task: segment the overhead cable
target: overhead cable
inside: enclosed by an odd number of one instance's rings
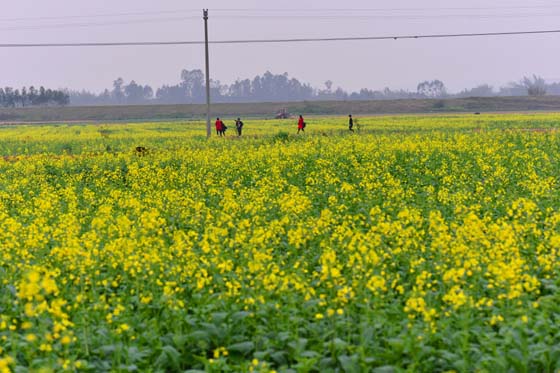
[[[437,39],[448,38],[471,37],[482,37],[503,36],[526,35],[553,34],[560,34],[560,29],[556,30],[517,31],[507,32],[464,33],[448,34],[401,35],[389,36],[374,36],[352,37],[301,38],[283,39],[258,39],[236,40],[223,40],[209,41],[209,44],[258,44],[281,43],[300,43],[323,42],[357,41],[390,40],[417,39]],[[132,46],[157,46],[190,45],[202,45],[205,41],[140,41],[138,42],[95,42],[73,43],[0,43],[0,48],[29,48],[52,47],[109,47]]]

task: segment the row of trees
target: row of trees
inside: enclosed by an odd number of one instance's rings
[[[210,88],[213,102],[274,102],[308,100],[372,100],[426,98],[466,97],[543,95],[547,93],[560,94],[560,83],[547,84],[542,78],[534,75],[495,90],[490,85],[482,85],[454,94],[449,94],[444,83],[439,80],[425,81],[418,84],[416,91],[383,89],[379,90],[363,89],[357,92],[349,93],[340,88],[334,89],[332,81],[327,81],[323,89],[315,89],[308,84],[291,77],[286,73],[278,74],[266,73],[251,79],[238,80],[230,85],[222,84],[218,81],[211,81]],[[127,84],[120,78],[114,81],[112,90],[107,89],[99,95],[86,91],[69,91],[71,105],[114,105],[137,104],[192,104],[205,102],[205,76],[201,70],[182,70],[178,85],[165,85],[155,90],[147,85],[139,84],[134,80]]]
[[[70,97],[67,92],[59,90],[46,89],[42,86],[38,89],[32,86],[28,88],[24,86],[21,90],[8,87],[4,88],[0,88],[0,107],[16,107],[39,106],[62,106],[70,104]]]
[[[525,77],[518,82],[513,82],[496,90],[491,86],[487,84],[480,85],[471,89],[467,89],[455,94],[449,94],[444,83],[439,80],[425,81],[418,84],[416,92],[412,92],[401,90],[397,91],[393,91],[387,88],[383,91],[375,91],[361,90],[358,97],[366,96],[370,99],[390,99],[413,98],[425,98],[480,97],[505,96],[543,96],[549,93],[555,95],[560,95],[560,83],[555,83],[547,84],[543,78],[535,75],[531,77]],[[351,99],[357,97],[352,94]]]
[[[418,84],[416,91],[383,89],[379,90],[361,89],[360,91],[349,93],[340,88],[334,89],[332,81],[326,81],[324,89],[315,89],[308,84],[303,83],[287,74],[274,74],[268,72],[252,79],[237,80],[230,85],[222,84],[218,81],[211,81],[211,95],[214,102],[268,102],[310,100],[374,100],[428,98],[508,96],[541,96],[547,94],[560,95],[560,83],[547,84],[541,77],[534,75],[495,90],[490,85],[482,85],[454,94],[449,94],[443,82],[439,80],[425,81]],[[66,91],[32,87],[20,89],[0,88],[0,106],[5,107],[45,106],[54,105],[114,105],[203,103],[206,97],[205,84],[205,76],[201,70],[182,70],[178,85],[165,85],[155,90],[147,85],[138,84],[134,80],[127,83],[120,77],[113,82],[113,87],[97,94],[86,91]]]
[[[155,103],[164,104],[205,103],[206,92],[205,76],[201,70],[182,70],[181,79],[177,85],[165,85],[155,90],[149,86],[138,84],[134,80],[127,84],[120,78],[114,81],[112,90],[107,89],[99,95],[86,91],[70,91],[72,105],[136,104]],[[257,76],[253,79],[239,80],[230,85],[225,85],[211,79],[210,86],[211,95],[214,102],[247,102],[270,101],[292,101],[313,99],[318,93],[309,85],[304,84],[293,78],[289,78],[288,73],[277,75],[267,72],[261,76]]]

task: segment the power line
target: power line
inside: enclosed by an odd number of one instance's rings
[[[88,15],[79,15],[57,16],[30,17],[8,18],[0,18],[0,22],[10,22],[27,21],[50,20],[80,19],[97,18],[118,17],[122,17],[154,15],[163,15],[172,14],[176,15],[179,13],[198,13],[201,11],[198,9],[194,10],[194,9],[187,10],[186,8],[182,10],[156,11],[137,12],[115,13],[96,14]]]
[[[370,14],[314,15],[249,15],[229,16],[219,15],[212,17],[216,19],[237,20],[241,19],[254,21],[283,20],[305,21],[305,22],[326,20],[326,21],[347,19],[360,20],[369,20],[374,19],[378,21],[405,20],[425,20],[440,19],[463,18],[470,19],[515,18],[558,17],[560,14],[554,13],[543,13],[541,14],[442,14],[420,15],[390,15]],[[118,26],[125,25],[170,22],[181,22],[187,20],[198,20],[199,16],[185,16],[174,17],[134,19],[126,20],[111,20],[100,22],[81,22],[37,25],[39,24],[15,26],[17,25],[5,26],[0,26],[0,31],[13,31],[36,30],[95,27]]]
[[[342,19],[365,20],[375,19],[379,21],[388,20],[417,20],[461,18],[476,19],[509,18],[559,17],[560,14],[508,14],[500,15],[452,14],[430,15],[368,15],[341,15],[337,16],[331,15],[306,16],[298,15],[291,16],[281,15],[264,16],[252,15],[247,15],[237,16],[233,18],[228,16],[214,16],[215,19],[240,19],[256,21],[275,20],[303,20],[306,22],[313,20],[338,20]],[[10,26],[0,27],[0,31],[14,31],[37,30],[75,28],[116,26],[125,25],[173,22],[182,22],[186,20],[198,20],[199,16],[183,16],[179,17],[155,18],[107,21],[101,22],[81,22],[57,24],[14,26]]]
[[[554,9],[560,8],[560,5],[550,5],[548,6],[525,6],[503,7],[449,7],[427,8],[329,8],[307,9],[260,9],[256,8],[236,9],[214,9],[213,13],[291,13],[295,14],[328,12],[329,13],[366,12],[426,12],[449,11],[477,11],[500,10],[531,10]]]
[[[217,9],[218,14],[213,18],[222,19],[241,19],[255,21],[272,20],[277,19],[304,20],[308,22],[312,20],[335,20],[344,19],[365,20],[374,19],[383,21],[390,20],[422,20],[460,18],[475,19],[556,17],[560,14],[548,13],[523,13],[491,14],[487,13],[473,14],[441,14],[433,11],[457,10],[468,10],[529,9],[545,9],[560,8],[560,6],[549,6],[487,7],[439,8],[364,8],[359,9],[353,8],[293,9]],[[7,23],[19,21],[82,19],[86,21],[76,23],[16,25],[11,25],[0,27],[2,31],[38,30],[51,29],[115,26],[123,25],[184,21],[188,19],[198,19],[198,16],[191,16],[185,14],[199,11],[192,9],[183,9],[173,11],[137,12],[66,16],[22,18],[0,18],[0,23]],[[150,15],[167,15],[172,13],[177,17],[128,19],[122,17],[134,17]],[[111,19],[98,22],[87,21],[89,19],[99,17],[107,18],[118,17],[121,19]],[[397,12],[397,14],[382,14],[378,12]],[[430,11],[430,14],[414,13]],[[405,15],[401,12],[410,12]],[[186,15],[177,16],[182,13]]]
[[[4,31],[25,30],[31,30],[54,29],[78,27],[101,27],[119,25],[139,24],[169,22],[176,22],[188,20],[197,20],[201,17],[189,16],[185,16],[181,17],[155,18],[118,21],[94,22],[89,22],[58,24],[41,25],[19,26],[0,27],[0,30]]]
[[[326,12],[330,13],[367,12],[423,12],[446,11],[458,11],[467,10],[471,11],[478,10],[531,10],[560,8],[560,5],[537,5],[535,6],[506,6],[484,7],[468,7],[408,8],[318,8],[308,9],[286,8],[276,8],[272,9],[262,8],[221,8],[211,10],[218,13],[239,13],[256,12],[265,14],[268,13],[292,13],[295,15],[303,13],[316,13]],[[200,9],[175,9],[177,10],[155,11],[146,11],[96,14],[86,15],[49,16],[0,18],[0,22],[12,22],[27,21],[50,20],[79,19],[97,18],[118,17],[130,17],[152,15],[161,15],[185,13],[199,13]]]
[[[560,30],[515,31],[511,32],[462,33],[452,34],[435,34],[413,35],[379,36],[349,37],[309,38],[275,39],[258,39],[236,40],[209,41],[209,44],[258,44],[281,43],[298,43],[321,42],[384,40],[415,39],[422,39],[472,37],[508,36],[519,35],[556,34],[560,33]],[[200,45],[204,44],[204,41],[143,41],[139,42],[100,42],[78,43],[8,43],[0,44],[0,48],[29,48],[52,47],[108,47],[131,46],[159,46]]]
[[[236,16],[235,19],[254,19],[258,20],[273,19],[302,19],[306,21],[317,19],[375,19],[379,20],[388,19],[419,20],[423,19],[454,18],[478,18],[482,19],[497,18],[521,18],[544,17],[559,17],[560,14],[556,13],[549,13],[529,14],[523,13],[525,14],[441,14],[419,15],[393,15],[379,14],[375,15],[369,14],[315,15],[244,15]],[[219,15],[212,18],[225,19],[229,19],[232,17]]]

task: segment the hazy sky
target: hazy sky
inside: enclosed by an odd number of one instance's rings
[[[532,30],[559,28],[560,6],[559,1],[481,0],[376,0],[287,0],[279,1],[235,0],[190,1],[178,0],[19,0],[3,1],[0,19],[0,43],[39,42],[171,41],[203,39],[202,7],[210,8],[210,36],[212,40],[266,38],[362,36]],[[414,89],[420,80],[441,79],[452,92],[486,82],[499,86],[533,72],[549,80],[560,80],[560,34],[527,36],[417,40],[332,42],[326,43],[263,45],[215,45],[211,47],[211,77],[226,83],[270,71],[274,73],[287,73],[320,88],[327,79],[348,90],[356,90],[363,87],[380,89],[384,87]],[[204,69],[203,47],[197,46],[168,46],[164,47],[145,47],[52,49],[0,49],[0,86],[44,85],[55,88],[85,88],[97,91],[110,86],[117,76],[154,86],[178,83],[181,69]],[[328,10],[333,8],[346,10],[336,12]]]

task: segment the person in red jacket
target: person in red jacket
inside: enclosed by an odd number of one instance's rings
[[[223,123],[220,119],[221,118],[217,118],[215,124],[217,135],[222,136],[223,132],[223,128],[224,124]]]
[[[302,115],[299,116],[298,125],[298,133],[299,135],[300,131],[304,132],[304,131],[306,124]]]

